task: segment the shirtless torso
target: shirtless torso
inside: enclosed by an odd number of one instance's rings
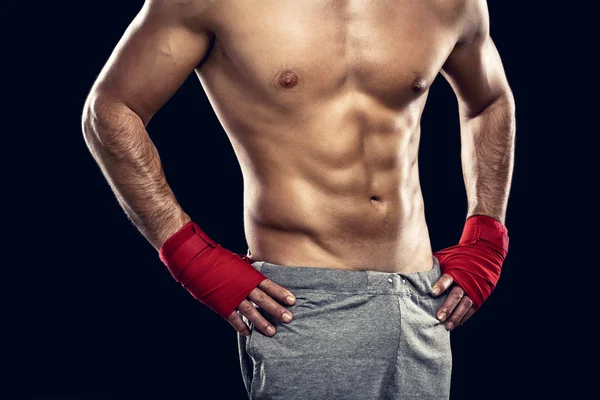
[[[227,2],[217,4],[211,13],[217,40],[210,56],[197,72],[232,142],[243,172],[246,235],[253,258],[281,264],[324,266],[336,268],[417,271],[431,268],[431,248],[424,216],[417,161],[420,130],[419,123],[430,85],[456,42],[457,5],[436,1],[309,1],[300,3],[291,1]]]
[[[504,93],[508,88],[497,52],[489,36],[486,2],[471,0],[302,0],[262,0],[258,1],[198,0],[172,2],[148,1],[118,46],[96,84],[89,103],[105,104],[111,98],[111,110],[130,115],[130,124],[148,123],[154,113],[165,103],[194,69],[240,161],[244,182],[244,222],[251,258],[286,265],[406,272],[430,270],[432,253],[425,217],[418,170],[420,120],[432,81],[440,71],[448,78],[458,96],[462,119],[476,115]],[[155,227],[143,217],[152,213],[141,201],[129,200],[127,208],[156,247],[174,231],[177,222],[165,223],[177,202],[165,200]],[[164,199],[171,190],[154,191],[150,197]],[[471,200],[477,188],[467,182],[467,192]],[[470,174],[470,166],[463,156],[463,165]],[[498,219],[503,218],[502,205],[498,206]],[[140,149],[140,153],[156,151],[152,148]],[[472,203],[469,212],[480,205]]]

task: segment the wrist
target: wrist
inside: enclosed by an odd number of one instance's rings
[[[163,248],[169,239],[173,237],[191,222],[191,218],[184,212],[182,211],[175,215],[168,224],[165,224],[161,229],[156,236],[157,240],[154,246],[159,252]]]
[[[467,212],[467,219],[474,217],[486,217],[494,220],[502,224],[506,223],[505,222],[505,218],[506,212],[499,210],[494,211],[488,210],[477,209],[473,209]]]
[[[474,215],[466,219],[459,244],[469,244],[473,245],[479,243],[491,245],[503,254],[504,258],[508,252],[508,247],[509,241],[508,232],[506,226],[499,221],[484,215]]]
[[[475,214],[468,216],[465,222],[471,219],[478,220],[479,223],[490,228],[501,231],[507,232],[507,228],[504,224],[503,219],[493,216],[481,214]]]

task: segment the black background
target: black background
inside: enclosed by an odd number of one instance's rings
[[[19,354],[24,370],[15,393],[31,393],[39,396],[201,398],[243,399],[245,395],[240,371],[234,330],[175,283],[149,243],[127,219],[87,149],[80,128],[81,111],[90,86],[143,1],[104,1],[38,5],[26,26],[31,36],[12,31],[20,40],[16,59],[27,60],[19,67],[28,77],[11,101],[19,105],[19,121],[32,135],[15,132],[25,138],[22,168],[9,174],[26,213],[8,212],[10,218],[28,216],[27,230],[36,234],[18,239],[29,247],[18,255],[35,261],[26,270],[32,279],[3,282],[7,286],[28,288],[20,291],[22,309],[14,307],[23,333],[9,346]],[[517,105],[517,135],[515,171],[507,218],[511,246],[498,287],[479,313],[452,334],[454,363],[451,399],[557,398],[568,384],[571,365],[562,361],[564,347],[555,338],[566,322],[553,318],[560,306],[545,304],[552,287],[547,277],[562,270],[560,250],[565,249],[565,241],[548,242],[547,238],[561,224],[566,194],[576,181],[561,176],[555,166],[574,154],[557,156],[550,148],[564,131],[561,116],[570,101],[559,101],[561,87],[573,88],[573,82],[556,71],[567,67],[568,47],[555,54],[559,36],[553,24],[559,17],[520,2],[490,1],[492,35],[501,54]],[[242,176],[231,146],[194,74],[149,124],[148,130],[159,151],[167,178],[184,210],[216,241],[235,252],[246,252],[242,218]],[[433,250],[455,244],[460,236],[467,206],[460,166],[460,146],[456,98],[440,75],[432,87],[422,122],[420,157],[421,180]],[[540,256],[541,251],[552,252],[552,257]]]

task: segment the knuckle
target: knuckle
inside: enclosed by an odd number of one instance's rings
[[[272,314],[276,312],[278,309],[278,303],[274,302],[270,297],[266,297],[264,302],[262,305],[262,307],[270,313]]]
[[[286,308],[279,306],[276,308],[276,312],[279,316],[283,316],[284,313],[289,312]]]
[[[231,322],[234,321],[235,321],[236,317],[238,316],[237,311],[233,311],[227,318],[227,320]]]
[[[253,306],[248,302],[249,303],[244,303],[241,307],[241,311],[245,314],[249,314],[254,310],[255,310],[254,306]]]
[[[455,326],[458,325],[462,317],[462,314],[459,315],[459,314],[455,312],[455,313],[451,314],[453,315],[448,319],[448,321],[453,323]]]
[[[265,301],[266,300],[266,296],[264,292],[261,291],[256,294],[256,302],[261,303]]]
[[[465,296],[463,300],[465,303],[469,308],[473,305],[473,301],[467,296]]]
[[[255,326],[260,327],[260,330],[264,333],[268,333],[267,330],[267,329],[270,325],[266,320],[262,319],[256,322],[255,321]]]
[[[285,297],[292,295],[292,293],[287,290],[283,288],[282,288],[279,294],[279,298],[280,298],[284,300],[287,298]]]
[[[229,321],[228,321],[233,328],[238,331],[241,331],[243,326],[246,325],[239,319],[233,319]]]
[[[451,309],[452,311],[453,307],[453,304],[450,302],[446,302],[440,307],[439,312],[443,312],[449,315]]]
[[[262,286],[266,289],[268,289],[272,287],[274,282],[269,279],[265,279],[262,283]]]

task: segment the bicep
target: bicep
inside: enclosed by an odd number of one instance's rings
[[[135,112],[147,124],[150,119],[175,92],[203,59],[209,48],[211,37],[209,32],[201,32],[184,25],[185,18],[176,14],[182,11],[163,5],[166,2],[151,2],[146,3],[127,29],[114,50],[95,83],[93,91],[123,103]]]
[[[480,7],[477,18],[469,20],[475,27],[471,27],[466,40],[457,44],[443,66],[442,73],[452,87],[458,98],[461,115],[468,116],[475,116],[496,100],[510,91],[499,53],[489,33],[489,22],[486,7]]]

